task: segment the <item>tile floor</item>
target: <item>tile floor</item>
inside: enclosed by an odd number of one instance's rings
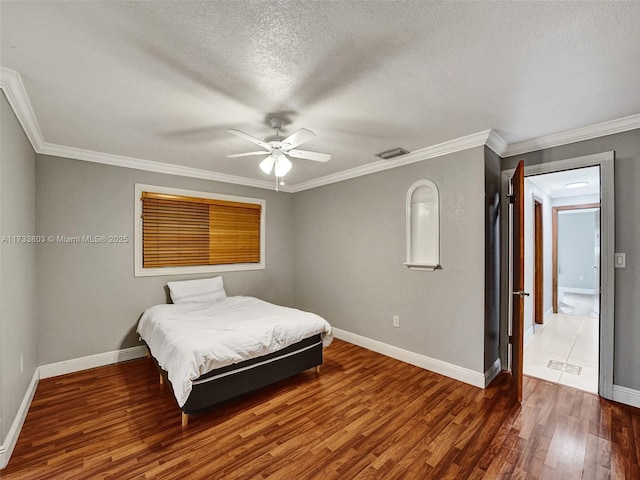
[[[594,393],[598,392],[598,382],[599,318],[593,311],[593,296],[572,294],[565,294],[563,300],[558,306],[561,313],[555,314],[536,331],[531,340],[525,347],[524,360],[524,374]],[[577,311],[578,315],[572,313]]]

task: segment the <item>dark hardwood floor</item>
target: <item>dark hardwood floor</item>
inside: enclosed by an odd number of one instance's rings
[[[589,478],[640,479],[640,410],[601,399],[595,395],[525,377],[524,403],[520,407],[511,392],[509,375],[501,374],[487,390],[481,390],[338,340],[325,350],[325,361],[319,379],[312,370],[192,418],[187,428],[180,426],[180,412],[168,387],[159,385],[157,372],[149,358],[41,380],[9,466],[0,472],[2,479],[121,479],[140,478],[211,479],[406,479]]]

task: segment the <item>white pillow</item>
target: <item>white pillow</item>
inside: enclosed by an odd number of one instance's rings
[[[223,287],[223,278],[219,276],[217,277],[204,279],[172,282],[168,282],[171,298],[174,304],[195,303],[206,303],[215,302],[226,298],[226,293]]]

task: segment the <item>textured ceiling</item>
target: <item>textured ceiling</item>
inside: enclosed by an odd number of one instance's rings
[[[552,198],[561,198],[586,195],[600,195],[600,171],[599,167],[587,167],[551,173],[528,176],[527,179],[534,183],[545,193]],[[585,183],[585,185],[577,187],[575,183]],[[573,188],[566,186],[574,184]]]
[[[296,184],[379,161],[375,154],[399,146],[412,151],[491,129],[510,144],[604,122],[640,113],[640,2],[456,2],[356,1],[61,2],[1,2],[0,6],[1,36],[0,66],[19,72],[44,140],[50,144],[178,165],[260,180],[270,179],[258,169],[259,157],[228,159],[225,155],[255,150],[255,146],[225,132],[234,127],[261,138],[273,132],[266,122],[267,114],[280,113],[289,121],[286,133],[305,126],[318,136],[301,148],[333,154],[328,164],[296,159],[286,183]]]

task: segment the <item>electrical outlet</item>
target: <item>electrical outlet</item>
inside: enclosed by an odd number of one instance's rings
[[[399,316],[394,315],[393,318],[393,326],[395,327],[399,327],[400,325],[399,320]]]
[[[22,353],[20,356],[20,373],[22,374],[24,370],[24,357]]]

